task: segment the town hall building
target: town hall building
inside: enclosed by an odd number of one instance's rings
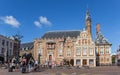
[[[103,45],[97,43],[98,40],[96,41],[95,42],[92,36],[92,30],[91,17],[89,12],[87,9],[86,17],[86,21],[85,30],[75,30],[53,31],[49,31],[45,33],[42,37],[34,40],[34,56],[35,60],[37,60],[40,64],[51,63],[55,65],[59,65],[68,64],[72,66],[86,66],[95,67],[97,62],[98,63],[100,62],[95,60],[102,60],[100,59],[102,58],[98,59],[96,56],[96,49],[97,49],[102,46],[106,46],[103,48],[108,48],[103,50],[105,51],[105,52],[109,50],[109,52],[105,54],[111,55],[110,54],[111,46],[112,45],[107,42],[103,43]],[[109,60],[108,64],[111,64],[111,60],[107,55],[106,59]],[[104,57],[105,55],[104,53],[104,56],[101,57]],[[100,57],[102,56],[98,56]]]

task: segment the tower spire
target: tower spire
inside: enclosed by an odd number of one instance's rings
[[[87,9],[86,14],[86,30],[91,37],[92,37],[91,26],[91,19],[89,9]]]
[[[86,22],[87,20],[91,21],[91,19],[89,9],[87,9],[86,14]]]

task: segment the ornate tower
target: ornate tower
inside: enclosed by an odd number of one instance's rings
[[[87,10],[86,15],[86,30],[91,37],[92,37],[91,26],[91,19],[89,10]]]

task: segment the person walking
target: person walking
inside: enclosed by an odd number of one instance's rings
[[[13,73],[15,70],[16,62],[16,58],[14,56],[12,59],[12,69]]]
[[[27,58],[23,57],[21,63],[21,72],[24,73],[26,72],[26,59]]]
[[[33,68],[34,64],[34,61],[31,57],[28,64],[29,64],[29,72],[31,72]]]

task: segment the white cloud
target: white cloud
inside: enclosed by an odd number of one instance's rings
[[[0,21],[1,19],[4,23],[12,26],[18,28],[20,24],[17,20],[15,20],[17,19],[12,16],[6,16],[4,17],[0,17]]]
[[[46,17],[40,16],[39,19],[40,19],[40,23],[45,25],[50,26],[51,24],[50,20],[49,22],[48,19]]]
[[[42,25],[41,25],[39,21],[34,21],[34,23],[36,26],[41,28]]]
[[[36,26],[41,28],[43,26],[41,25],[51,26],[52,23],[47,19],[47,17],[40,16],[39,19],[39,21],[34,21],[34,23]]]

